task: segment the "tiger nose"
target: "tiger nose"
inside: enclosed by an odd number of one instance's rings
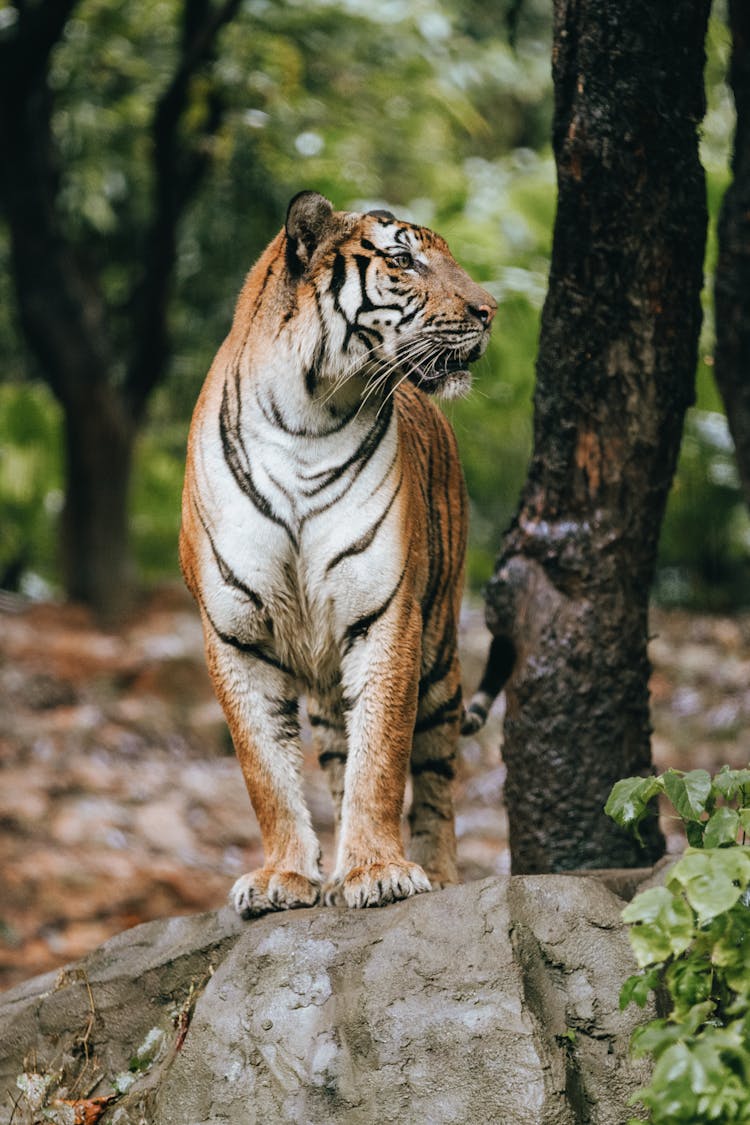
[[[492,304],[470,305],[470,312],[475,316],[487,327],[491,324],[497,310],[497,305],[494,301]]]

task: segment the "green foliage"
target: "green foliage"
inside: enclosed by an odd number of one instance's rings
[[[31,595],[47,595],[55,586],[57,578],[58,527],[63,500],[63,436],[61,410],[46,387],[32,384],[0,384],[0,510],[2,514],[2,535],[0,539],[0,588],[20,589]],[[187,426],[160,418],[159,411],[138,444],[131,493],[133,548],[138,570],[147,582],[177,575],[177,546]]]
[[[374,5],[363,0],[248,0],[220,40],[215,78],[218,91],[228,108],[221,131],[209,141],[212,172],[180,230],[171,318],[174,352],[168,378],[152,398],[149,422],[138,448],[132,492],[132,522],[137,560],[146,579],[174,576],[184,433],[201,383],[228,325],[243,275],[281,224],[288,198],[303,186],[321,189],[340,207],[381,205],[442,231],[461,263],[500,300],[491,347],[477,369],[470,397],[447,408],[458,438],[472,504],[468,578],[475,589],[486,580],[523,486],[532,440],[532,397],[540,312],[544,300],[556,196],[554,165],[549,149],[552,96],[549,68],[551,24],[549,0],[503,0],[501,4],[431,0]],[[52,53],[50,79],[55,101],[54,131],[61,158],[60,226],[102,276],[114,348],[125,351],[129,295],[143,265],[153,199],[151,123],[155,106],[170,79],[177,56],[182,0],[80,0],[62,41]],[[698,382],[698,410],[691,415],[663,529],[656,594],[662,602],[721,606],[750,598],[750,530],[710,369],[713,333],[709,283]],[[54,580],[56,531],[63,484],[58,414],[45,391],[19,386],[7,392],[37,407],[47,419],[28,437],[1,398],[0,578],[12,559],[22,559],[23,570]],[[709,272],[716,258],[716,216],[728,178],[727,155],[733,107],[725,82],[729,40],[721,19],[713,18],[709,32],[707,82],[709,109],[702,135],[711,220],[706,264]],[[9,239],[0,225],[0,378],[18,383],[39,374],[22,345],[13,312]],[[199,74],[190,87],[190,121],[208,113],[206,76]],[[509,45],[507,19],[516,12],[516,47]]]
[[[177,545],[181,515],[181,498],[187,433],[184,425],[173,423],[160,427],[150,426],[142,436],[139,443],[131,488],[131,506],[134,514],[131,523],[134,552],[139,571],[146,582],[156,582],[166,574],[175,575],[178,569]]]
[[[722,610],[747,602],[750,595],[750,519],[741,491],[735,464],[733,444],[724,415],[716,410],[695,409],[688,414],[677,471],[662,531],[655,594],[661,603],[701,606]]]
[[[631,1119],[631,1124],[647,1121],[655,1125],[714,1122],[718,1125],[741,1125],[750,1121],[750,848],[744,838],[750,826],[750,769],[732,770],[726,766],[712,779],[705,770],[669,771],[659,777],[623,779],[614,786],[605,810],[620,826],[636,830],[655,795],[666,794],[684,823],[691,845],[669,873],[664,886],[644,890],[623,910],[623,919],[631,926],[630,941],[641,971],[624,982],[620,997],[621,1009],[633,1001],[643,1008],[651,992],[668,1005],[668,1013],[637,1028],[632,1037],[633,1054],[654,1058],[652,1081],[632,1096],[631,1103],[640,1105],[647,1115]]]

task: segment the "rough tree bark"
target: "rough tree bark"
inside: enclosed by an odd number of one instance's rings
[[[732,53],[730,76],[737,114],[732,166],[733,179],[724,196],[718,230],[719,254],[715,277],[715,304],[716,338],[714,374],[724,402],[729,426],[735,445],[737,465],[746,500],[750,505],[750,4],[745,0],[730,0],[729,15],[732,34]]]
[[[224,106],[217,90],[210,90],[208,112],[200,123],[186,127],[194,75],[213,61],[218,33],[239,9],[240,0],[184,0],[181,44],[175,71],[155,110],[152,131],[154,162],[154,203],[148,231],[132,233],[135,243],[144,247],[140,272],[128,303],[127,354],[117,354],[114,320],[124,312],[108,306],[93,259],[67,237],[58,206],[60,171],[52,127],[53,97],[47,80],[50,56],[79,0],[41,0],[33,5],[15,0],[16,18],[0,31],[0,199],[9,225],[14,278],[22,328],[42,373],[63,408],[66,432],[67,474],[62,536],[64,582],[69,596],[89,604],[104,618],[117,618],[131,600],[134,577],[130,554],[127,499],[134,444],[150,394],[164,373],[169,351],[167,308],[175,265],[177,230],[185,208],[196,193],[210,163],[210,139],[220,127]]]
[[[664,844],[654,819],[644,827],[644,848],[614,827],[602,810],[612,784],[621,777],[651,770],[648,695],[647,610],[661,521],[676,462],[685,410],[693,400],[706,218],[704,179],[697,152],[697,127],[704,113],[702,70],[709,0],[555,0],[553,71],[555,91],[554,139],[559,195],[548,293],[543,313],[535,397],[534,449],[526,485],[487,593],[487,620],[494,635],[515,650],[516,664],[507,691],[504,756],[513,871],[517,873],[608,866],[632,866],[657,859]]]

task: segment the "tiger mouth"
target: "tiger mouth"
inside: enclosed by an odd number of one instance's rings
[[[477,346],[469,355],[459,356],[454,352],[444,352],[433,358],[428,362],[418,363],[412,362],[408,367],[407,378],[415,385],[428,393],[433,393],[439,391],[443,385],[453,377],[466,379],[470,378],[469,363],[480,357],[481,349]]]

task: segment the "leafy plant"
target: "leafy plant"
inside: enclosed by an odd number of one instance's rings
[[[750,847],[744,842],[750,829],[750,769],[732,770],[725,766],[713,779],[705,770],[669,770],[658,777],[624,779],[615,785],[604,810],[620,825],[636,831],[655,795],[665,793],[684,823],[690,846],[668,874],[665,885],[644,890],[623,910],[623,919],[631,926],[630,940],[640,971],[625,982],[620,995],[621,1009],[632,1001],[643,1007],[652,991],[664,1013],[635,1030],[631,1046],[635,1055],[653,1057],[654,1067],[650,1084],[632,1095],[631,1104],[639,1103],[648,1115],[631,1119],[630,1125],[645,1121],[658,1125],[677,1123],[748,1123],[750,1117]]]

